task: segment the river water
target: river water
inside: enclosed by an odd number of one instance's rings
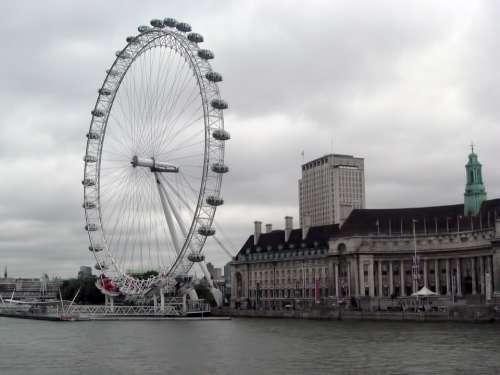
[[[121,374],[340,374],[500,374],[500,324],[419,323],[403,322],[329,321],[247,319],[234,319],[230,321],[209,321],[53,322],[0,318],[0,375],[35,374],[41,375],[70,374],[104,375]]]

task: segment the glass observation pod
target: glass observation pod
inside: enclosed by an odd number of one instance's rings
[[[104,264],[96,263],[94,267],[95,267],[95,269],[100,271],[104,270],[106,270],[109,268],[103,263]]]
[[[154,19],[150,21],[151,26],[158,28],[162,28],[165,27],[165,26],[162,20],[158,19]]]
[[[230,170],[229,169],[225,164],[218,162],[211,165],[211,170],[216,173],[222,173],[220,174],[226,173]]]
[[[208,72],[205,76],[209,81],[214,82],[221,82],[222,80],[222,75],[219,73],[212,71],[210,72]]]
[[[87,224],[85,227],[86,230],[90,232],[97,231],[98,227],[97,224],[91,223],[92,224]]]
[[[212,135],[214,139],[222,141],[225,141],[230,139],[230,133],[223,129],[217,129],[213,131]]]
[[[119,58],[123,59],[127,59],[131,58],[131,55],[128,53],[124,51],[116,51],[115,55]]]
[[[85,201],[83,204],[83,208],[88,209],[92,209],[96,208],[96,204],[93,202],[89,201]]]
[[[214,59],[214,54],[211,50],[205,49],[201,49],[199,50],[198,51],[198,56],[203,59],[206,60]]]
[[[89,246],[89,251],[95,252],[99,252],[103,250],[103,246],[101,245],[93,245]]]
[[[84,155],[86,156],[82,159],[87,163],[95,163],[97,161],[97,157],[92,155]]]
[[[84,178],[86,179],[82,180],[82,185],[87,186],[94,186],[95,184],[95,183],[94,179],[88,178]]]
[[[98,91],[99,94],[104,96],[108,96],[111,95],[112,91],[110,89],[104,88],[100,88]]]
[[[93,109],[91,112],[91,114],[95,117],[104,117],[105,113],[106,112],[100,109]]]
[[[187,36],[188,40],[189,40],[194,43],[200,43],[204,41],[204,39],[202,35],[198,33],[194,33],[193,31],[193,33],[189,33]]]
[[[121,72],[120,72],[116,70],[107,69],[106,72],[109,76],[116,77],[121,75]]]
[[[204,225],[203,225],[198,228],[198,232],[200,235],[207,236],[212,236],[215,234],[216,230],[208,226]]]
[[[228,105],[224,100],[220,99],[213,99],[211,102],[212,107],[219,110],[224,110],[228,108]]]
[[[101,138],[99,133],[95,132],[90,132],[89,133],[88,132],[86,136],[88,139],[95,140],[99,140]]]
[[[164,25],[170,27],[175,28],[178,23],[178,21],[176,19],[172,18],[165,18],[163,22],[164,22]]]
[[[126,38],[126,42],[130,44],[137,44],[139,43],[139,39],[137,37],[133,36],[129,36]]]
[[[141,33],[144,33],[151,30],[152,29],[148,26],[146,25],[142,25],[138,27],[138,31]]]
[[[219,206],[223,204],[224,202],[223,198],[216,196],[208,196],[206,199],[207,204],[211,205],[212,206]]]
[[[193,29],[191,27],[188,23],[182,22],[178,23],[175,27],[176,27],[178,31],[185,32],[189,32]]]
[[[205,256],[201,254],[196,253],[192,253],[188,255],[188,260],[194,263],[201,262],[205,260]]]

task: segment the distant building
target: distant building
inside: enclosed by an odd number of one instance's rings
[[[248,308],[302,308],[320,303],[329,306],[339,303],[365,303],[371,308],[380,308],[409,303],[409,296],[424,286],[440,295],[435,303],[446,304],[458,300],[462,303],[500,303],[500,199],[486,200],[477,154],[471,152],[466,168],[467,178],[464,204],[429,207],[390,209],[354,209],[341,224],[315,225],[309,226],[307,221],[299,228],[293,228],[293,219],[286,216],[284,229],[273,230],[270,225],[263,234],[260,221],[254,222],[254,232],[245,242],[231,264],[231,303],[233,307]]]
[[[92,268],[88,266],[80,266],[80,269],[78,273],[78,279],[85,279],[92,278]]]
[[[3,298],[10,298],[11,296],[15,299],[20,300],[30,300],[42,298],[50,299],[54,299],[58,298],[58,294],[59,288],[62,282],[61,280],[50,280],[49,281],[45,274],[42,278],[6,278],[0,279],[0,296]]]
[[[310,221],[308,225],[316,226],[334,224],[342,224],[352,210],[365,208],[365,190],[364,159],[348,155],[330,154],[306,163],[302,165],[302,176],[299,182],[299,204],[300,226],[304,225],[306,220]]]

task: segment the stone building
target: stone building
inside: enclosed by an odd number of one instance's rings
[[[255,222],[254,234],[249,237],[231,264],[231,304],[235,307],[278,308],[304,306],[316,303],[337,303],[341,301],[376,304],[383,307],[399,300],[403,301],[424,286],[439,294],[440,303],[444,304],[459,301],[463,303],[500,303],[500,199],[486,200],[480,169],[468,163],[465,204],[415,208],[389,209],[354,209],[342,225],[334,224],[308,227],[309,220],[305,220],[301,228],[293,229],[293,218],[286,217],[284,230],[274,230],[267,224],[265,233],[261,233],[261,222]],[[472,199],[480,205],[467,203],[472,193],[478,194]],[[477,161],[477,156],[472,152],[468,160]]]
[[[348,216],[353,209],[365,208],[365,192],[364,159],[355,157],[351,155],[330,154],[308,162],[302,165],[302,175],[299,181],[299,206],[300,226],[304,225],[304,220],[310,220],[309,225],[315,226],[342,223]]]

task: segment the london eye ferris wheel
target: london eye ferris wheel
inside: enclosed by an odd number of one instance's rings
[[[202,35],[192,32],[189,24],[167,18],[151,20],[151,26],[139,26],[137,35],[127,37],[125,47],[118,51],[98,93],[87,137],[83,179],[84,193],[85,226],[90,242],[89,249],[95,258],[100,278],[112,283],[112,288],[105,287],[107,293],[122,293],[128,295],[141,295],[157,285],[172,286],[176,278],[189,272],[193,264],[204,262],[203,248],[207,237],[215,234],[213,223],[216,208],[224,203],[221,194],[222,175],[229,171],[224,162],[224,146],[230,135],[224,128],[223,112],[229,105],[220,97],[218,83],[222,81],[222,76],[213,70],[209,61],[214,58],[213,52],[199,47],[203,40]]]

